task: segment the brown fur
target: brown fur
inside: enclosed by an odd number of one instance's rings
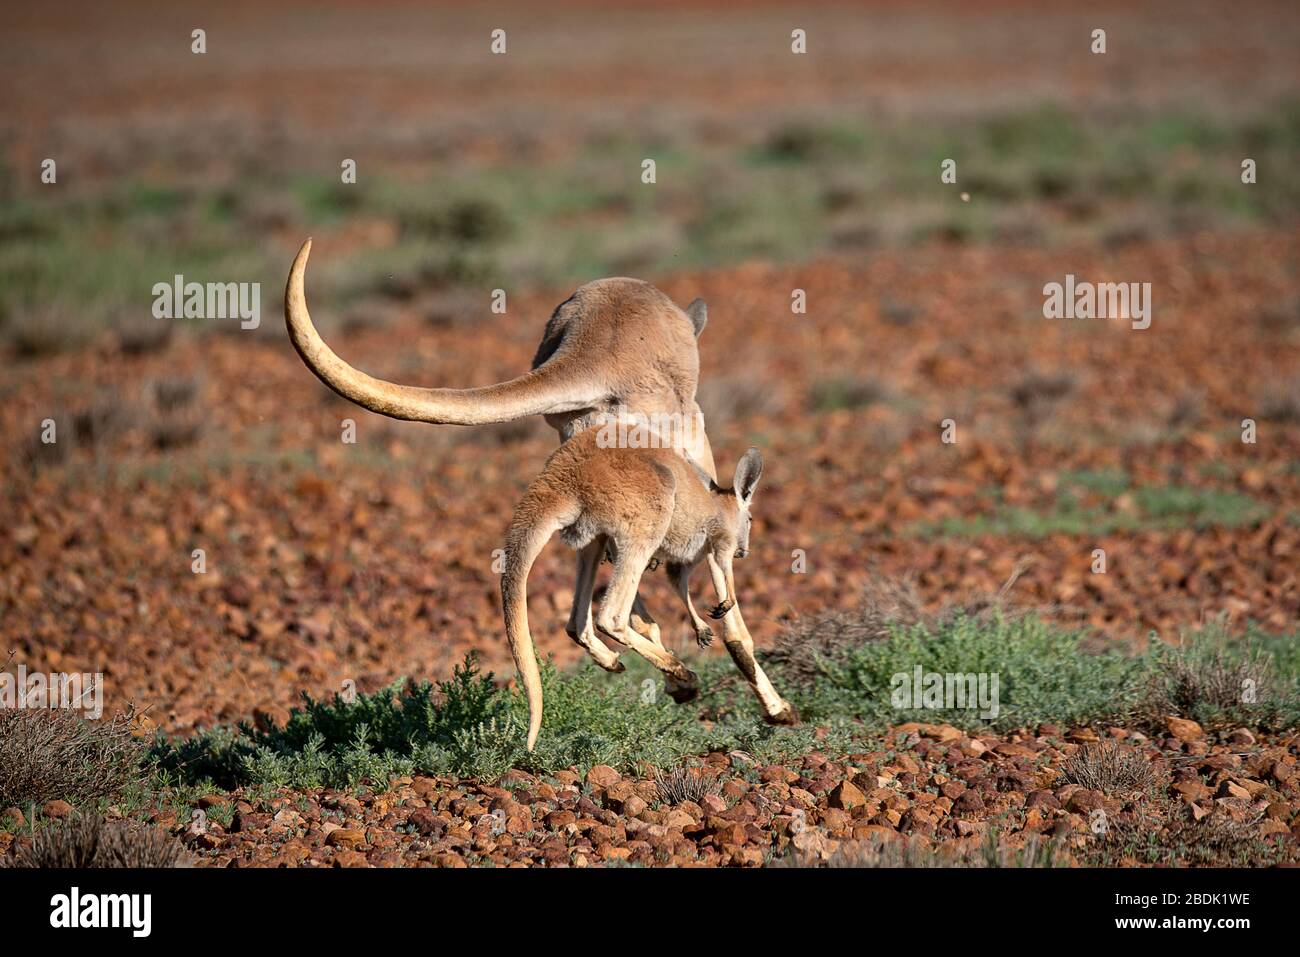
[[[712,614],[717,619],[737,613],[731,560],[748,549],[749,506],[761,467],[761,455],[751,449],[738,467],[735,488],[721,488],[702,468],[670,448],[601,448],[598,430],[588,429],[561,445],[529,487],[517,508],[508,534],[502,592],[508,638],[531,707],[527,747],[532,751],[542,720],[542,691],[526,608],[526,580],[534,560],[557,530],[568,545],[588,555],[608,549],[615,555],[613,578],[594,625],[600,633],[645,655],[679,688],[694,686],[695,675],[658,641],[648,640],[630,625],[639,579],[650,561],[667,562],[702,644],[712,639],[712,633],[693,608],[686,583],[693,568],[707,559],[719,601]],[[580,572],[574,614],[590,615],[590,587]],[[750,671],[747,661],[742,668],[751,684],[768,683],[756,663]],[[792,719],[792,709],[781,701],[780,718]]]
[[[471,425],[504,422],[540,413],[565,439],[601,420],[603,416],[622,413],[698,415],[695,399],[699,368],[696,339],[707,315],[702,300],[696,300],[685,312],[651,284],[626,278],[603,279],[584,285],[556,309],[548,323],[530,372],[504,383],[472,389],[424,388],[398,384],[372,377],[343,362],[322,339],[313,324],[306,305],[304,278],[312,242],[307,239],[294,261],[286,287],[285,316],[291,341],[308,368],[338,394],[372,411],[395,418],[441,424]],[[701,429],[698,446],[686,450],[709,471],[713,470],[712,453]]]

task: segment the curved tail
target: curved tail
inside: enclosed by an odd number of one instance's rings
[[[285,293],[285,319],[291,341],[308,368],[338,394],[367,409],[394,418],[440,424],[472,425],[505,422],[536,414],[561,413],[593,407],[607,397],[590,370],[576,368],[568,358],[558,356],[523,376],[492,386],[468,389],[423,388],[401,385],[372,377],[347,364],[325,343],[314,326],[305,299],[304,274],[312,243],[309,238],[298,252],[290,271]]]
[[[526,585],[528,575],[537,556],[555,531],[571,523],[576,516],[564,514],[564,508],[549,509],[544,512],[529,508],[531,498],[526,495],[517,512],[507,539],[505,567],[501,582],[503,609],[509,646],[521,677],[529,709],[529,724],[527,748],[530,752],[534,749],[542,721],[543,698],[540,675],[528,621]]]

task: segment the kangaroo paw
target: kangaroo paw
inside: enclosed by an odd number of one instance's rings
[[[764,722],[770,725],[796,725],[800,722],[800,717],[796,709],[790,703],[785,703],[784,707],[775,715],[764,715]]]
[[[675,703],[684,704],[697,698],[700,690],[696,687],[685,687],[683,688],[672,688],[666,689],[669,696],[673,699]]]
[[[696,631],[696,637],[698,645],[702,648],[709,647],[713,641],[715,636],[712,630],[706,625]]]
[[[665,691],[677,704],[685,703],[695,699],[699,695],[698,677],[687,669],[683,677],[676,677],[665,674]]]
[[[710,617],[716,620],[723,619],[736,604],[735,599],[729,598],[727,600],[716,605],[713,608],[709,613]]]

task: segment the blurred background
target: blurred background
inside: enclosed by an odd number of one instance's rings
[[[812,3],[311,3],[9,5],[0,15],[0,396],[4,483],[0,511],[0,640],[32,669],[106,671],[110,707],[132,698],[175,731],[291,706],[299,689],[323,695],[351,676],[366,690],[403,675],[444,678],[468,648],[509,674],[492,563],[516,499],[556,443],[540,419],[478,430],[387,421],[334,398],[301,364],[284,335],[279,294],[296,247],[314,236],[307,298],[336,351],[370,373],[411,384],[473,387],[527,370],[549,311],[580,283],[611,274],[647,278],[681,303],[707,298],[700,395],[721,472],[751,443],[770,460],[756,512],[755,551],[743,568],[746,618],[762,643],[794,619],[853,604],[868,581],[909,578],[929,604],[1006,587],[1011,599],[1113,642],[1167,641],[1208,620],[1293,634],[1300,614],[1300,235],[1299,9],[1292,3]],[[1151,282],[1153,324],[1042,318],[1043,286],[1070,273],[1090,282]],[[260,282],[261,323],[154,318],[152,287],[179,274],[188,282]],[[565,634],[572,559],[556,545],[532,573],[533,627],[542,651],[577,659]],[[678,648],[689,634],[659,576],[648,598]],[[507,291],[507,314],[490,311],[495,288]],[[1107,550],[1107,575],[1091,573],[1097,547]],[[958,442],[940,443],[942,420],[954,420]],[[790,52],[794,29],[806,30],[807,53]],[[956,184],[940,182],[943,160],[956,160]],[[341,442],[342,420],[356,420],[356,444]],[[1256,421],[1258,441],[1242,443],[1242,419]],[[491,53],[492,30],[505,30],[506,54]],[[656,161],[656,183],[642,183],[642,160]],[[791,312],[793,290],[806,292],[807,313]],[[1255,160],[1258,182],[1241,182],[1245,158]]]

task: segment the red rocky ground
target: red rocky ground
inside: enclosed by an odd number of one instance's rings
[[[678,802],[665,801],[654,779],[624,776],[606,766],[560,772],[545,780],[513,771],[497,786],[446,778],[402,777],[383,790],[290,792],[262,800],[238,793],[209,795],[198,802],[207,820],[178,819],[174,810],[149,819],[180,837],[198,864],[214,866],[592,866],[615,862],[684,866],[759,866],[777,861],[797,864],[890,862],[891,844],[905,842],[914,862],[934,853],[942,864],[978,860],[992,829],[1006,862],[1034,847],[1053,849],[1055,863],[1115,866],[1223,863],[1255,866],[1300,860],[1300,780],[1295,733],[1261,740],[1244,729],[1211,741],[1194,722],[1178,721],[1157,741],[1116,727],[1101,733],[1149,762],[1154,777],[1148,790],[1092,790],[1063,780],[1063,770],[1080,749],[1097,745],[1097,731],[1040,726],[1035,733],[971,737],[947,725],[908,724],[895,729],[879,751],[850,755],[839,761],[814,752],[792,766],[761,766],[743,752],[710,755],[697,770],[709,793]],[[0,831],[0,851],[17,849],[30,839]],[[44,813],[57,817],[71,812],[64,802],[53,802]],[[1161,850],[1142,850],[1149,840]]]

